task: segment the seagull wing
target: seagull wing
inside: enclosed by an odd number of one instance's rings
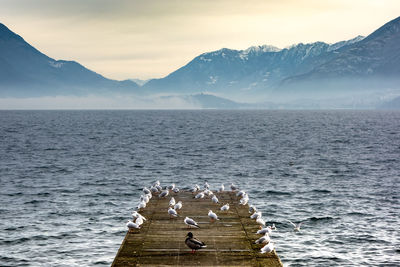
[[[295,224],[289,220],[286,220],[295,227],[297,227],[296,224]]]

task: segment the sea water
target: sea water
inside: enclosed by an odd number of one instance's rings
[[[200,111],[0,111],[0,266],[110,266],[126,233],[125,224],[137,204],[142,188],[158,179],[164,186],[173,182],[180,188],[188,188],[195,183],[202,185],[206,180],[214,190],[223,182],[227,188],[231,181],[249,193],[251,203],[261,210],[268,224],[276,223],[277,229],[271,236],[277,252],[285,266],[400,266],[400,215],[400,112],[378,111],[229,111],[204,110]],[[288,220],[303,223],[299,233],[294,232]]]

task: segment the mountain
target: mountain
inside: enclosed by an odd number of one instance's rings
[[[359,42],[344,46],[326,55],[329,60],[317,65],[311,70],[303,74],[290,77],[284,80],[282,84],[282,88],[292,88],[292,91],[301,90],[305,87],[309,90],[313,89],[316,90],[331,89],[337,87],[341,87],[346,89],[367,90],[383,88],[395,88],[400,89],[400,17],[399,17],[387,23]]]
[[[0,96],[15,96],[19,97],[36,96],[69,95],[105,94],[116,93],[127,93],[137,91],[139,86],[132,81],[127,80],[122,82],[108,79],[88,69],[74,61],[56,60],[49,57],[39,51],[27,43],[23,38],[9,30],[6,26],[0,23]]]
[[[202,54],[194,59],[186,65],[164,78],[151,80],[144,85],[147,91],[155,93],[190,93],[209,92],[226,95],[232,98],[241,99],[253,99],[258,100],[272,91],[279,86],[283,79],[312,70],[316,65],[321,64],[329,60],[330,56],[324,57],[324,55],[330,55],[336,50],[360,41],[364,38],[359,36],[351,40],[339,42],[331,45],[321,42],[317,42],[309,44],[299,44],[283,49],[279,49],[272,46],[265,46],[251,47],[245,50],[235,50],[224,48],[220,50]]]

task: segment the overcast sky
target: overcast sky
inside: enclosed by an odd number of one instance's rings
[[[82,0],[0,0],[0,21],[42,52],[56,59],[76,60],[85,66],[109,78],[118,79],[139,78],[143,79],[163,77],[187,63],[197,55],[222,48],[243,49],[253,45],[269,44],[282,48],[292,44],[301,42],[305,43],[317,41],[334,42],[352,38],[358,35],[367,35],[385,23],[400,15],[400,0],[213,0]]]

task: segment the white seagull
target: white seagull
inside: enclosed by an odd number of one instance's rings
[[[184,220],[184,222],[187,226],[188,225],[189,228],[192,227],[200,228],[197,223],[198,222],[196,222],[192,219],[188,217],[187,216]]]
[[[139,229],[140,227],[141,226],[131,221],[128,221],[126,225],[129,230],[130,231],[134,229]]]
[[[141,226],[144,222],[143,218],[139,216],[139,217],[136,218],[135,223],[140,226],[140,224]]]
[[[271,252],[275,249],[274,248],[273,242],[270,242],[262,248],[261,247],[261,251],[260,251],[262,254]]]
[[[146,203],[143,201],[141,201],[137,207],[138,211],[139,210],[146,207]]]
[[[175,197],[171,197],[170,201],[169,202],[169,206],[174,206],[176,203],[175,199],[173,198]]]
[[[260,227],[265,226],[266,222],[261,218],[263,217],[260,217],[256,219],[256,223],[260,224]]]
[[[162,191],[159,196],[159,198],[168,196],[169,194],[169,190],[164,190],[166,191]]]
[[[241,197],[246,193],[244,192],[246,191],[243,190],[239,191],[236,195],[237,197]]]
[[[265,235],[256,240],[254,243],[259,244],[261,244],[270,242],[270,238],[268,234],[269,233],[265,233]]]
[[[229,203],[228,203],[224,205],[219,209],[222,211],[228,211],[230,207],[229,208]]]
[[[170,207],[169,206],[168,213],[170,215],[170,219],[172,217],[177,217],[178,215],[175,209],[174,209]]]
[[[195,197],[196,199],[203,198],[204,198],[205,194],[202,192],[198,193]]]
[[[180,201],[174,205],[174,209],[177,210],[181,209],[182,207],[182,201]]]
[[[219,203],[219,202],[218,198],[214,195],[212,198],[212,202],[215,203]]]
[[[172,190],[175,188],[175,184],[173,183],[167,187],[167,189]]]
[[[138,219],[136,218],[141,217],[145,222],[146,220],[146,218],[136,211],[133,211],[132,216],[134,219]]]
[[[268,235],[272,234],[272,230],[270,226],[263,228],[257,231],[256,234],[268,234]]]
[[[255,206],[251,205],[249,207],[249,213],[252,213],[257,212],[257,208]]]
[[[240,199],[240,204],[242,205],[246,205],[248,203],[249,199],[247,194],[245,194],[243,198]]]
[[[223,192],[225,188],[223,183],[222,185],[221,183],[221,185],[218,191],[221,192]]]
[[[213,223],[214,221],[219,220],[218,215],[217,217],[217,213],[216,215],[212,210],[209,210],[208,215]]]
[[[232,182],[230,186],[230,187],[232,191],[234,191],[238,189],[237,186],[235,186]]]
[[[299,232],[300,230],[300,228],[303,222],[298,223],[297,225],[292,222],[289,220],[288,221],[289,223],[293,225],[294,229],[294,231],[295,231]]]
[[[262,212],[258,211],[254,213],[249,217],[252,219],[257,219],[261,217],[262,217]]]
[[[150,191],[153,193],[158,193],[159,192],[158,188],[157,188],[153,186],[150,188]]]
[[[144,193],[147,194],[151,193],[149,189],[146,187],[144,187],[143,190]]]
[[[209,186],[208,182],[205,182],[204,187],[205,189],[209,189],[210,186]]]
[[[173,190],[174,193],[178,193],[180,191],[179,188],[175,187]]]

